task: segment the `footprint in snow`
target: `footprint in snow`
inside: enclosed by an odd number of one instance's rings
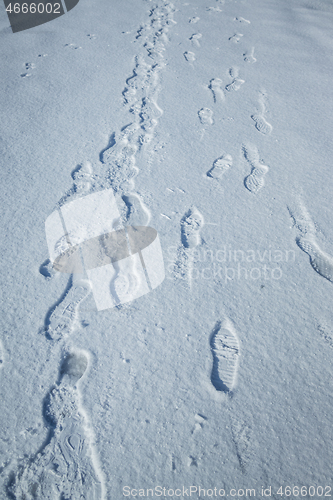
[[[239,78],[239,70],[237,67],[233,67],[229,69],[229,74],[232,79],[233,79],[231,83],[227,85],[226,84],[225,90],[229,92],[234,91],[238,91],[243,83],[245,83],[245,81]]]
[[[178,248],[176,261],[174,265],[174,272],[176,277],[187,281],[190,286],[192,282],[192,273],[194,257],[193,252],[196,246],[200,245],[201,241],[200,233],[204,225],[204,218],[197,208],[193,207],[183,216],[180,224],[181,240],[181,246]]]
[[[85,373],[87,369],[88,365],[88,357],[86,353],[78,351],[79,352],[71,352],[66,355],[60,367],[59,374],[59,382],[68,384],[71,386],[75,386]]]
[[[236,33],[236,34],[232,35],[234,36],[229,37],[229,41],[231,41],[235,43],[239,43],[239,42],[243,36],[243,34]]]
[[[254,63],[258,60],[254,57],[254,47],[252,47],[250,51],[246,52],[243,54],[244,60],[245,62],[250,63]]]
[[[81,49],[83,48],[72,43],[69,44],[65,44],[65,47],[67,47],[73,50]]]
[[[261,90],[258,101],[259,105],[259,109],[257,113],[254,113],[251,117],[255,124],[256,129],[264,135],[270,135],[273,128],[271,124],[267,121],[265,117],[267,110],[266,103],[267,105],[267,94],[265,90]]]
[[[72,176],[74,183],[74,189],[76,193],[86,194],[90,191],[92,184],[92,173],[93,171],[91,163],[89,161],[85,161],[82,165],[80,165],[72,172]]]
[[[44,416],[50,427],[48,442],[26,465],[22,466],[8,487],[9,492],[18,500],[32,498],[39,500],[61,498],[102,500],[104,492],[104,478],[97,461],[92,438],[93,434],[85,413],[81,406],[80,393],[77,384],[86,372],[88,365],[88,355],[80,350],[66,355],[59,372],[59,381],[46,398],[44,404]]]
[[[221,157],[214,161],[213,166],[207,173],[207,176],[212,177],[210,178],[220,179],[223,175],[232,165],[232,158],[230,154],[225,154],[221,156]]]
[[[225,90],[227,90],[229,92],[234,91],[238,91],[245,82],[245,81],[237,77],[230,83],[231,84],[226,85]]]
[[[243,473],[247,473],[251,465],[251,461],[253,454],[253,438],[252,423],[250,419],[246,421],[240,418],[238,414],[237,416],[231,418],[231,426],[232,438],[235,446],[237,458],[239,463],[240,468]]]
[[[48,259],[41,264],[41,265],[39,269],[40,274],[47,280],[51,280],[55,275],[56,273],[50,260]]]
[[[32,70],[36,68],[36,65],[33,63],[28,62],[24,64],[24,69],[25,67],[26,72],[21,74],[20,76],[23,78],[30,77],[31,75],[31,73],[29,73],[29,70]]]
[[[305,236],[301,236],[296,239],[297,244],[303,251],[309,255],[311,265],[314,270],[320,275],[328,280],[328,281],[333,282],[333,258],[328,254],[321,250],[313,235],[307,235]]]
[[[257,166],[252,168],[251,174],[246,177],[244,181],[245,186],[249,191],[253,193],[257,193],[265,184],[265,182],[264,178],[269,169],[267,166],[263,165],[259,165]]]
[[[204,220],[202,215],[194,206],[186,213],[181,222],[181,240],[184,248],[193,248],[199,245],[201,241],[200,232],[204,224]]]
[[[189,23],[194,24],[195,24],[201,19],[198,17],[193,17],[189,19]]]
[[[204,422],[207,421],[207,417],[204,416],[198,413],[197,413],[194,418],[195,422],[195,425],[191,432],[192,435],[196,434],[197,432],[202,430]]]
[[[242,17],[238,17],[234,18],[234,21],[236,21],[243,24],[250,24],[250,21]]]
[[[126,206],[126,212],[125,219],[127,225],[142,226],[147,226],[151,218],[151,214],[147,207],[145,206],[143,201],[139,195],[135,193],[132,193],[127,195],[123,195],[122,198]]]
[[[297,244],[301,250],[308,254],[312,268],[320,275],[329,281],[333,283],[333,257],[322,250],[316,240],[316,227],[311,218],[306,208],[300,200],[299,201],[298,206],[294,209],[288,208],[290,214],[293,219],[295,225],[301,234],[296,239]]]
[[[59,303],[53,308],[50,311],[47,315],[45,322],[46,326],[46,333],[47,337],[53,340],[59,340],[68,337],[75,329],[78,323],[78,317],[79,307],[82,301],[85,300],[91,291],[90,283],[86,280],[81,280],[73,284],[70,284],[68,291]]]
[[[202,108],[198,113],[198,114],[200,121],[203,125],[211,125],[214,123],[213,118],[213,111],[208,108]]]
[[[213,363],[211,375],[211,381],[216,390],[231,394],[236,384],[237,375],[239,360],[239,343],[237,335],[230,320],[226,319],[223,323],[217,322],[210,338],[210,343],[213,359]]]
[[[191,44],[197,47],[200,47],[200,42],[198,41],[202,38],[202,34],[200,33],[196,33],[191,36],[189,40],[193,43]]]
[[[218,78],[217,78],[210,80],[209,88],[212,92],[214,101],[214,103],[217,103],[217,101],[224,101],[225,97],[224,93],[222,89],[222,80]]]
[[[24,65],[26,70],[28,71],[29,70],[37,68],[35,67],[37,66],[33,63],[27,62],[29,63],[25,63],[25,65]]]
[[[185,53],[183,54],[186,60],[186,61],[190,62],[194,62],[196,60],[195,53],[190,51],[185,51],[187,52],[183,52]]]
[[[269,170],[269,167],[260,162],[258,151],[256,147],[250,144],[247,144],[242,147],[244,157],[248,161],[252,168],[251,173],[244,180],[244,184],[247,189],[252,193],[256,193],[264,186],[265,182],[265,176]]]
[[[255,166],[260,163],[260,158],[258,150],[253,144],[247,143],[242,145],[242,151],[245,158],[250,164],[251,166]]]
[[[251,117],[255,124],[256,129],[264,135],[270,135],[272,131],[273,128],[271,124],[267,122],[263,114],[253,114]]]
[[[223,10],[218,7],[207,7],[206,9],[207,11],[218,12],[223,12],[221,11]]]

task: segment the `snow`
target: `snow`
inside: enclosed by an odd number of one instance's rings
[[[185,0],[129,0],[116,2],[81,0],[72,11],[52,22],[13,35],[4,9],[0,10],[1,63],[0,136],[2,178],[1,196],[0,433],[0,499],[123,499],[133,488],[148,496],[146,489],[167,488],[160,498],[174,498],[192,485],[233,496],[230,489],[255,488],[256,496],[263,497],[262,488],[272,487],[272,498],[281,498],[279,487],[307,487],[305,497],[310,498],[309,486],[332,487],[332,372],[333,320],[331,308],[333,262],[331,140],[333,108],[332,2],[315,0]],[[51,266],[44,221],[56,210],[66,212],[71,203],[111,188],[124,226],[149,226],[157,230],[164,258],[165,278],[161,285],[138,298],[109,309],[98,311],[87,275],[58,273]],[[114,287],[126,294],[126,282]],[[192,498],[204,497],[192,489]]]

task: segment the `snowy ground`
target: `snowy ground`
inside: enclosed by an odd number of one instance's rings
[[[122,499],[134,488],[142,497],[158,486],[167,488],[161,498],[200,498],[194,487],[205,489],[206,496],[222,494],[242,496],[242,489],[254,488],[257,497],[271,485],[273,498],[286,498],[290,488],[304,486],[303,498],[332,496],[332,381],[333,317],[331,304],[333,288],[332,170],[333,62],[333,4],[328,0],[195,0],[170,2],[139,0],[81,0],[73,10],[53,22],[13,35],[4,8],[0,9],[1,66],[1,214],[0,443],[0,499],[78,500]],[[125,225],[150,225],[159,232],[167,276],[160,287],[133,302],[98,312],[88,285],[82,286],[82,277],[55,273],[50,266],[44,223],[53,210],[73,199],[112,187]]]

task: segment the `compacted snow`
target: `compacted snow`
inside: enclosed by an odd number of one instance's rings
[[[0,499],[101,500],[139,497],[186,498],[255,496],[320,498],[332,496],[332,477],[333,231],[332,226],[333,6],[330,0],[114,0],[81,0],[75,8],[57,20],[13,35],[4,7],[0,10],[1,91],[0,98],[1,197],[0,460]],[[84,207],[96,198],[115,200],[119,216],[111,226],[123,239],[115,251],[118,257],[132,238],[121,228],[141,226],[142,234],[153,236],[157,256],[160,241],[166,273],[152,250],[136,253],[123,273],[120,259],[115,264],[116,273],[106,287],[103,271],[58,272],[48,246],[56,226],[45,223],[54,212],[68,229],[72,207]],[[62,256],[76,228],[63,230],[54,251]],[[99,217],[79,208],[81,243],[88,225]],[[103,288],[111,290],[109,299],[98,307]]]

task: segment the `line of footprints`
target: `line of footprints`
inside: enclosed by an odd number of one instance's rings
[[[225,100],[225,92],[238,91],[245,82],[239,76],[239,68],[229,68],[229,75],[232,81],[224,86],[222,78],[215,78],[211,79],[208,88],[212,91],[214,103]],[[265,118],[266,110],[264,103],[259,100],[259,109],[251,117],[254,122],[256,129],[264,135],[268,135],[272,132],[272,127]],[[202,108],[198,113],[200,121],[203,125],[211,125],[214,123],[213,116],[213,111],[208,108]],[[246,63],[254,64],[256,61],[254,54],[254,47],[251,48],[243,53],[243,58]],[[202,34],[198,32],[197,33],[193,33],[189,39],[194,47],[200,48],[200,41],[202,38]],[[183,55],[187,62],[192,63],[196,60],[196,54],[192,51],[185,51]],[[242,40],[243,34],[240,33],[236,33],[228,38],[230,42],[237,44]],[[233,20],[245,26],[250,24],[250,21],[245,19],[242,17],[237,17]],[[190,23],[196,24],[200,19],[199,17],[194,17],[189,20]]]
[[[65,344],[57,382],[44,400],[44,416],[49,428],[49,435],[45,445],[28,461],[20,466],[15,476],[7,487],[7,491],[15,498],[62,498],[99,500],[105,497],[105,480],[95,451],[92,427],[81,403],[80,384],[89,367],[89,354],[82,350],[70,349]],[[236,386],[240,353],[240,345],[237,333],[232,322],[227,318],[217,322],[209,337],[212,360],[210,378],[212,386],[218,392],[232,397]],[[79,308],[91,292],[89,283],[83,280],[74,283],[70,282],[64,295],[46,316],[44,327],[46,337],[53,342],[65,342],[75,329],[82,327],[79,320]],[[303,206],[290,212],[299,233],[296,239],[298,246],[309,255],[312,267],[320,275],[333,283],[333,259],[321,250],[315,238],[315,227]],[[155,128],[159,116],[159,108],[152,106],[148,96],[136,97],[139,86],[135,80],[138,76],[149,81],[151,94],[157,98],[157,74],[153,72],[151,67],[138,60],[132,77],[128,80],[124,95],[127,102],[131,101],[131,112],[141,118],[140,126],[146,133],[151,116],[157,113],[151,128]],[[180,231],[181,241],[175,266],[179,274],[190,280],[194,249],[202,242],[200,233],[205,223],[203,216],[196,207],[191,207],[181,220]],[[244,185],[251,193],[256,193],[265,185],[265,177],[269,169],[262,161],[256,146],[246,143],[242,147],[242,153],[251,170],[244,180]],[[231,420],[231,432],[240,468],[245,473],[250,460],[252,425],[233,416]],[[211,79],[209,85],[215,104],[223,102],[228,94],[239,90],[245,82],[240,78],[238,67],[229,69],[230,81],[225,86],[220,78]],[[73,173],[74,191],[81,194],[90,190],[95,178],[88,164]],[[266,119],[266,94],[260,93],[258,110],[251,117],[257,130],[264,135],[269,135],[273,129]],[[225,153],[215,160],[206,176],[220,181],[232,166],[233,160],[230,154]],[[137,211],[136,206],[141,201],[135,196],[122,196],[127,209],[127,218],[132,218]],[[147,49],[150,57],[163,62],[158,49],[164,48],[156,35]],[[203,108],[197,113],[203,126],[214,125],[213,111],[208,108]],[[168,24],[173,23],[172,14],[173,10],[169,7],[165,12],[157,12],[165,22],[165,27],[159,26],[161,34],[165,34]],[[127,130],[124,144],[118,139],[119,153],[126,149],[127,157],[133,157],[127,150],[131,130]],[[41,274],[47,279],[52,278],[52,270],[47,260],[40,268]],[[200,48],[203,36],[198,32],[189,37],[193,47]],[[196,414],[193,434],[203,427],[206,417]],[[242,54],[247,64],[256,62],[254,48]],[[332,346],[332,337],[325,327],[319,327],[320,334]],[[232,43],[241,43],[244,35],[236,33],[228,39]],[[196,60],[194,52],[188,51],[183,54],[187,62],[192,63]],[[0,342],[0,369],[4,362],[4,349]],[[189,466],[197,466],[198,460],[193,456],[189,456]],[[243,18],[235,18],[239,24],[246,26],[251,23]],[[34,70],[34,64],[26,63],[25,71]],[[200,19],[196,17],[189,20],[190,24],[197,24]],[[137,111],[134,107],[139,99],[142,105]],[[69,48],[75,49],[80,48],[69,44]],[[134,127],[134,136],[137,141],[137,132]],[[176,461],[172,458],[172,471]]]
[[[244,186],[252,193],[256,193],[265,185],[265,176],[269,170],[268,166],[264,165],[263,161],[260,159],[258,149],[253,144],[247,143],[242,145],[242,152],[244,157],[247,161],[251,168],[250,174],[244,178]],[[207,175],[209,177],[220,181],[223,176],[231,167],[233,162],[231,154],[223,154],[222,156],[215,160],[212,167],[208,170]]]
[[[252,193],[256,193],[265,185],[265,176],[269,169],[259,158],[259,154],[257,148],[250,144],[245,144],[242,148],[243,155],[249,164],[251,168],[249,175],[244,179],[244,186]],[[224,102],[227,94],[238,91],[245,82],[239,75],[239,68],[233,67],[229,69],[228,75],[231,81],[224,85],[222,78],[212,78],[209,83],[208,88],[211,90],[214,104]],[[266,118],[267,108],[266,104],[267,96],[265,92],[260,92],[257,111],[251,115],[256,129],[263,135],[270,135],[272,131],[272,127]],[[230,154],[224,154],[214,161],[213,165],[207,173],[208,177],[220,180],[232,165],[232,158]],[[198,112],[198,116],[200,121],[203,126],[210,126],[214,124],[214,113],[209,107],[203,107]],[[254,46],[250,50],[243,52],[243,58],[246,63],[254,64],[256,61],[254,54]],[[193,46],[200,48],[200,41],[202,38],[202,34],[197,32],[191,35],[190,40]],[[244,35],[238,32],[228,38],[230,42],[237,44],[241,42]],[[192,63],[196,60],[196,54],[190,50],[183,53],[186,61]],[[243,26],[250,26],[250,21],[242,17],[237,17],[233,20]],[[199,16],[189,19],[189,23],[196,24],[200,20]]]
[[[226,318],[223,322],[218,321],[210,336],[210,345],[213,359],[211,377],[211,381],[216,390],[231,394],[235,386],[237,376],[239,357],[239,342],[237,334],[231,321]],[[179,270],[189,265],[194,249],[202,243],[201,232],[204,225],[204,220],[203,216],[196,207],[191,207],[185,214],[181,221],[181,245],[178,251],[175,267],[178,274],[182,274]]]
[[[65,499],[81,500],[85,499],[100,500],[105,497],[104,477],[95,451],[93,432],[86,414],[81,404],[80,382],[88,368],[89,362],[89,355],[84,351],[76,350],[69,352],[65,352],[60,367],[58,381],[44,400],[44,417],[49,427],[49,434],[45,445],[28,461],[20,466],[18,471],[7,486],[7,491],[14,499],[35,499],[40,500],[60,498]]]

